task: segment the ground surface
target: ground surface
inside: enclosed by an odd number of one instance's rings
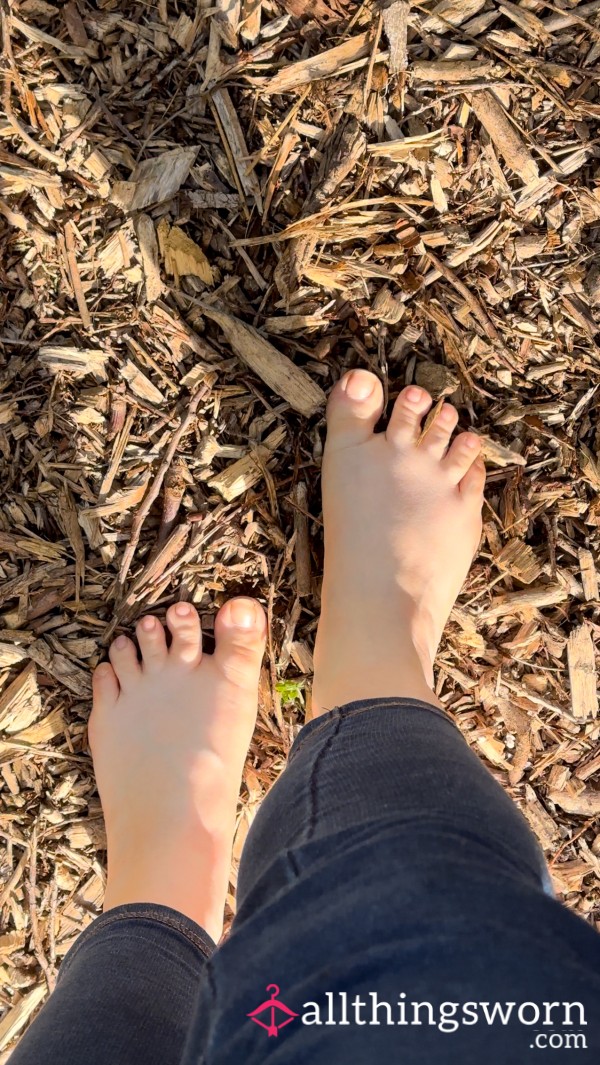
[[[4,92],[0,118],[0,838],[5,846],[0,866],[0,1061],[34,1015],[68,947],[101,906],[105,861],[103,829],[86,742],[91,672],[112,636],[150,608],[160,614],[177,597],[198,603],[208,633],[217,607],[234,592],[255,593],[269,609],[270,633],[259,718],[244,783],[235,859],[259,801],[282,768],[292,738],[310,711],[310,678],[322,563],[319,481],[325,395],[344,369],[361,365],[380,373],[390,400],[413,379],[458,404],[462,423],[484,434],[489,473],[483,544],[438,656],[437,691],[470,742],[523,809],[546,850],[560,896],[590,921],[598,918],[600,859],[596,674],[599,530],[600,272],[596,264],[600,216],[598,152],[600,4],[455,0],[421,4],[283,0],[139,3],[17,0],[2,10]]]

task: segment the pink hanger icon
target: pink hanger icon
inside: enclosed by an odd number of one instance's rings
[[[256,1023],[267,1030],[268,1036],[277,1036],[280,1029],[291,1022],[298,1014],[293,1011],[278,999],[280,992],[279,986],[275,984],[269,984],[266,989],[271,995],[270,999],[265,1000],[262,1004],[246,1016],[250,1018]],[[276,1010],[281,1010],[286,1015],[286,1019],[278,1023],[275,1021]],[[270,1023],[265,1023],[263,1020],[259,1019],[259,1015],[266,1011],[270,1011]]]

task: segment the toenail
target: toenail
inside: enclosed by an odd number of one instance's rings
[[[153,629],[155,625],[155,620],[152,616],[148,616],[143,619],[141,623],[142,627],[145,631],[149,631]]]
[[[102,663],[97,666],[95,671],[97,676],[101,678],[108,675],[113,670],[109,663]]]
[[[189,604],[185,602],[180,602],[175,607],[175,612],[179,617],[184,617],[190,614],[190,608]]]
[[[476,449],[479,445],[479,441],[477,437],[466,435],[464,441],[464,445],[471,449]]]
[[[372,394],[376,386],[376,378],[369,372],[362,370],[354,370],[349,373],[344,381],[344,389],[349,398],[356,401],[363,401],[369,398]]]
[[[441,407],[438,417],[445,422],[449,422],[453,415],[453,408],[448,404],[446,404]]]
[[[404,396],[405,399],[408,403],[416,405],[420,402],[423,394],[421,389],[417,387],[410,387],[406,389]]]
[[[229,609],[230,611],[230,617],[234,625],[241,628],[249,629],[254,626],[256,617],[254,605],[251,601],[245,600],[235,600],[230,603]]]
[[[120,650],[125,648],[128,642],[128,638],[124,635],[120,635],[115,641],[115,647]]]

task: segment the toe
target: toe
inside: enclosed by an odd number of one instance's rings
[[[458,485],[462,496],[475,500],[482,499],[485,485],[486,475],[485,465],[481,457],[478,457],[469,468]]]
[[[410,386],[402,390],[395,402],[386,431],[386,437],[393,444],[403,446],[416,443],[421,430],[421,420],[423,416],[429,409],[432,403],[430,395],[422,388],[415,386]]]
[[[327,444],[344,447],[364,442],[370,438],[383,409],[383,391],[381,383],[375,375],[365,370],[357,369],[349,372],[336,384],[329,398],[327,410]]]
[[[257,687],[266,640],[266,619],[263,609],[256,600],[240,597],[230,601],[221,608],[215,620],[216,647],[214,657],[216,663],[228,680],[240,687]]]
[[[119,683],[114,670],[111,664],[106,662],[97,666],[93,674],[93,699],[94,707],[100,709],[113,705],[117,701],[120,691]]]
[[[449,445],[451,436],[458,422],[458,414],[455,408],[449,404],[443,404],[429,426],[425,428],[419,441],[419,448],[431,455],[434,459],[441,460],[444,456]]]
[[[156,617],[149,615],[140,620],[136,627],[136,634],[142,657],[142,663],[144,670],[152,671],[160,669],[166,661],[167,653],[165,634],[163,626]]]
[[[125,688],[135,682],[141,676],[141,667],[138,661],[136,648],[133,642],[126,635],[120,635],[111,645],[109,651],[110,660],[118,681],[121,688]]]
[[[442,463],[443,467],[454,484],[458,484],[478,457],[481,449],[481,440],[475,433],[465,432],[459,434],[452,443]]]
[[[202,651],[202,637],[200,619],[196,609],[190,603],[180,602],[169,608],[166,616],[168,626],[172,636],[172,642],[168,658],[190,666],[196,666],[200,662]]]

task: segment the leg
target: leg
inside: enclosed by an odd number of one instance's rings
[[[55,1065],[59,1061],[92,1065],[178,1065],[208,960],[221,933],[241,774],[256,715],[258,677],[265,641],[265,614],[254,600],[239,599],[229,602],[215,618],[216,652],[203,657],[198,613],[186,603],[169,609],[170,650],[161,624],[153,617],[142,619],[137,630],[142,662],[131,640],[120,636],[110,648],[111,665],[99,666],[94,677],[94,707],[88,730],[106,823],[108,844],[108,880],[104,914],[83,933],[61,967],[57,987],[11,1057],[17,1065]]]
[[[193,1065],[208,1043],[211,1065],[263,1060],[265,1033],[245,1017],[265,998],[265,985],[278,983],[284,1003],[300,1015],[309,1001],[311,1022],[292,1021],[268,1047],[270,1064],[403,1060],[407,1065],[524,1061],[531,1043],[530,1032],[517,1024],[491,1034],[484,1023],[464,1028],[452,1040],[432,1022],[412,1027],[399,1019],[399,1000],[426,1001],[438,1012],[443,1003],[581,1001],[588,1019],[588,1046],[600,1047],[600,1032],[590,1027],[600,995],[600,937],[550,897],[543,855],[520,813],[465,742],[431,691],[433,657],[479,538],[484,473],[477,438],[465,433],[449,444],[457,414],[446,406],[428,429],[421,421],[431,401],[421,389],[402,392],[385,434],[372,434],[381,410],[381,389],[374,377],[361,371],[348,376],[331,395],[323,473],[326,558],[314,688],[318,716],[297,737],[285,772],[262,804],[246,842],[238,883],[238,911],[231,936],[211,959],[210,997],[205,984],[184,1064]],[[392,1005],[395,1028],[380,1022],[363,1027],[373,994]],[[366,1005],[361,1019],[346,1021],[338,999],[343,995]]]

